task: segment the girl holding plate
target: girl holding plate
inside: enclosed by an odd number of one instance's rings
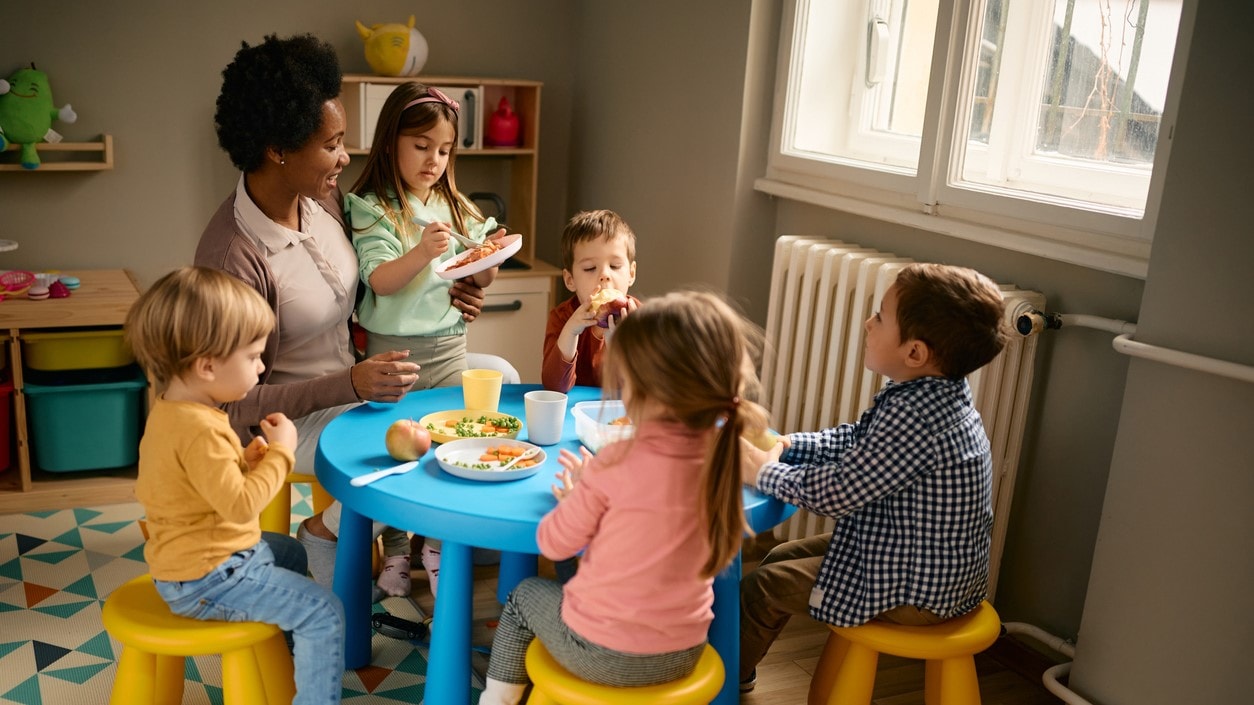
[[[366,356],[385,351],[405,350],[422,367],[415,389],[460,385],[462,372],[466,370],[466,321],[449,296],[453,281],[442,271],[470,276],[476,286],[487,287],[495,278],[498,268],[452,239],[454,231],[495,250],[506,231],[491,217],[485,218],[455,186],[454,167],[458,142],[458,103],[438,90],[414,81],[398,85],[383,105],[363,172],[345,199],[344,206],[358,260],[360,280],[367,286],[357,308],[358,322],[367,331]],[[438,584],[439,546],[428,540],[421,555],[434,597]],[[408,594],[408,568],[398,555],[394,570],[402,576],[393,590],[380,579],[380,585],[391,594]],[[475,259],[477,263],[454,267],[453,259]]]

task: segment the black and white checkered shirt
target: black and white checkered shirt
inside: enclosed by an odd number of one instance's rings
[[[992,521],[990,445],[966,381],[929,377],[886,386],[858,422],[816,432],[790,434],[791,446],[779,462],[762,467],[756,484],[763,492],[837,521],[810,600],[812,617],[837,626],[859,625],[894,607],[913,604],[947,618],[972,610],[986,597]]]

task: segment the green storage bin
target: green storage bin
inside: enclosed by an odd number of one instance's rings
[[[140,373],[134,379],[109,383],[53,386],[33,384],[24,385],[34,463],[43,470],[54,472],[67,472],[122,467],[137,463],[144,393],[148,382]]]

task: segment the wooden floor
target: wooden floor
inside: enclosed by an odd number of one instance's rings
[[[794,618],[759,665],[757,686],[752,692],[740,696],[741,705],[799,705],[805,703],[812,674],[828,633],[827,627],[809,618]],[[1061,701],[1044,689],[1038,673],[1045,667],[1044,658],[1019,646],[1008,637],[1003,637],[993,648],[975,658],[979,676],[982,705],[1058,705]],[[923,662],[882,655],[873,696],[873,705],[923,705]],[[496,571],[494,567],[476,567],[475,572],[474,623],[471,642],[480,647],[490,646],[495,616],[499,616],[500,606],[496,599]],[[414,602],[429,614],[433,604],[423,569],[415,565],[412,573]],[[769,535],[746,543],[744,558],[745,571],[750,570],[775,542]],[[476,652],[472,666],[481,677],[486,670],[487,658]],[[551,564],[541,559],[540,574],[552,577]]]

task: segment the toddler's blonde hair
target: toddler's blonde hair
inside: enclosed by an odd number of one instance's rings
[[[172,379],[186,372],[195,360],[202,358],[225,358],[243,346],[268,335],[275,325],[275,314],[261,295],[239,279],[220,270],[189,266],[172,271],[159,279],[133,304],[126,317],[124,339],[140,365],[153,379],[158,389],[164,389]]]

